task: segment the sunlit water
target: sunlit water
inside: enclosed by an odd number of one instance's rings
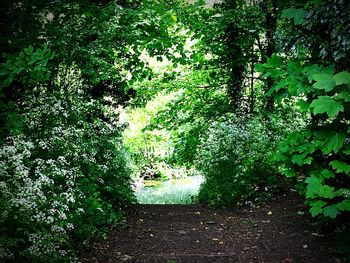
[[[162,182],[158,182],[154,185],[150,186],[143,186],[135,190],[135,194],[139,203],[142,204],[182,204],[191,203],[192,200],[191,197],[197,195],[201,184],[205,179],[201,176],[191,176],[181,179],[175,179]]]

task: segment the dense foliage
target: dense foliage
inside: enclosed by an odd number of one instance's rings
[[[346,32],[349,19],[349,6],[341,2],[323,1],[325,2],[305,5],[303,9],[290,8],[284,11],[282,16],[293,21],[285,27],[296,28],[295,32],[288,36],[285,32],[281,32],[281,38],[290,37],[296,41],[293,53],[287,60],[277,55],[273,55],[263,67],[263,72],[273,77],[276,83],[267,94],[274,94],[281,99],[295,102],[301,111],[308,112],[311,116],[311,122],[301,131],[293,133],[280,145],[276,159],[282,161],[283,173],[290,177],[295,177],[300,184],[300,189],[307,199],[307,203],[311,206],[310,212],[314,216],[321,215],[335,219],[339,215],[347,215],[350,210],[349,149],[349,93],[350,81],[349,64],[343,60],[348,55],[349,37]],[[302,29],[309,30],[313,28],[321,28],[325,29],[324,35],[310,32],[306,36]],[[339,19],[324,15],[332,9]],[[339,21],[345,25],[339,28]]]
[[[206,181],[202,187],[199,197],[199,201],[217,206],[230,206],[249,199],[251,197],[258,197],[259,193],[269,192],[271,187],[275,187],[277,182],[277,174],[269,162],[274,147],[271,143],[269,132],[261,119],[256,118],[248,120],[241,117],[230,116],[211,124],[208,130],[202,137],[202,143],[199,148],[197,165],[206,176]]]
[[[0,125],[0,259],[15,262],[73,261],[78,247],[109,226],[120,222],[124,208],[134,202],[131,179],[168,178],[201,173],[206,178],[196,200],[216,207],[238,205],[264,197],[285,185],[284,174],[289,181],[288,188],[297,187],[309,206],[311,215],[322,221],[334,222],[342,231],[350,210],[350,111],[350,77],[349,50],[350,3],[341,0],[309,1],[269,0],[265,1],[225,0],[209,8],[202,0],[191,4],[182,0],[160,1],[101,0],[97,1],[21,1],[11,0],[1,6],[0,39]]]
[[[129,168],[127,162],[127,156],[121,141],[121,127],[104,121],[90,115],[97,110],[108,113],[106,108],[96,101],[88,101],[84,99],[81,80],[76,68],[72,67],[65,72],[69,81],[64,90],[50,90],[50,86],[39,84],[33,76],[16,77],[22,84],[31,85],[30,80],[36,84],[32,95],[28,95],[21,100],[20,108],[14,103],[9,119],[11,135],[5,138],[1,148],[1,240],[1,256],[15,261],[29,259],[37,261],[58,260],[63,256],[71,257],[72,238],[77,241],[84,241],[101,232],[104,226],[118,222],[121,218],[121,208],[133,201],[129,178]],[[51,54],[47,48],[35,50],[28,48],[19,54],[14,63],[21,63],[24,52],[29,59],[35,60],[38,54]],[[42,72],[50,70],[41,64],[43,66],[29,73],[46,78]],[[4,66],[9,71],[12,61],[8,60]],[[61,76],[56,78],[57,86],[61,80]],[[14,72],[9,72],[7,79],[11,78]],[[109,121],[113,121],[113,115],[109,114]],[[8,86],[12,83],[3,82]]]
[[[121,134],[125,127],[120,121],[117,105],[124,104],[132,95],[132,90],[128,91],[128,83],[152,74],[140,57],[143,50],[151,50],[153,55],[165,53],[170,46],[164,46],[164,39],[172,38],[169,42],[174,49],[183,42],[177,33],[169,35],[176,18],[166,4],[158,2],[151,9],[152,3],[131,1],[72,1],[45,2],[41,1],[9,1],[1,7],[2,21],[1,51],[3,55],[0,71],[1,85],[0,99],[1,121],[0,135],[1,147],[1,175],[0,260],[19,262],[58,262],[75,260],[74,250],[107,227],[120,222],[123,209],[134,201],[130,179],[130,156],[123,145]]]

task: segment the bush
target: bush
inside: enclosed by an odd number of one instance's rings
[[[104,226],[118,222],[121,218],[121,209],[134,200],[129,180],[129,169],[127,165],[127,156],[121,141],[121,129],[109,122],[103,122],[93,115],[97,112],[104,112],[103,107],[96,102],[88,102],[77,94],[61,93],[49,93],[44,87],[40,87],[40,94],[35,97],[28,97],[22,106],[25,110],[16,112],[20,132],[9,137],[0,149],[0,208],[1,212],[0,223],[0,254],[1,260],[20,262],[26,261],[39,262],[71,261],[74,256],[73,249],[76,243],[82,243],[103,230]]]
[[[271,190],[277,182],[276,171],[270,162],[269,159],[273,152],[276,139],[266,127],[267,126],[262,119],[256,117],[248,119],[237,117],[230,117],[213,123],[206,134],[202,137],[197,159],[197,167],[202,171],[205,176],[206,180],[201,187],[199,195],[199,201],[215,206],[229,206],[238,204],[250,198],[256,197]]]
[[[281,172],[287,176],[297,181],[299,190],[310,206],[310,212],[313,217],[317,216],[322,218],[335,219],[339,216],[347,217],[350,211],[350,164],[349,160],[350,150],[350,130],[349,126],[350,98],[350,72],[346,71],[335,73],[335,67],[307,63],[303,61],[285,60],[274,53],[267,63],[262,65],[262,72],[270,76],[272,71],[280,73],[275,78],[276,84],[268,93],[275,94],[277,90],[284,92],[289,100],[294,101],[301,111],[307,112],[311,117],[310,123],[299,131],[292,133],[280,144],[276,153],[275,159],[280,162]]]

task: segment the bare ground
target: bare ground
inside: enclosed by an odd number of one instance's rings
[[[213,210],[201,205],[135,205],[129,210],[126,218],[127,226],[121,229],[112,229],[106,240],[98,239],[93,242],[90,248],[84,251],[80,258],[81,262],[107,263],[112,262],[148,262],[153,263],[162,262],[166,263],[229,262],[312,262],[316,263],[331,262],[343,262],[330,254],[330,250],[325,237],[314,232],[311,227],[308,213],[300,198],[294,192],[288,192],[272,198],[259,207],[253,208],[246,207],[228,211],[220,210]]]

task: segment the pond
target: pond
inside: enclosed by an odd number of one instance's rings
[[[191,203],[192,199],[191,197],[197,195],[201,184],[205,179],[201,176],[190,176],[180,179],[174,179],[166,181],[145,181],[145,184],[135,190],[135,194],[138,202],[141,204],[186,204]]]

